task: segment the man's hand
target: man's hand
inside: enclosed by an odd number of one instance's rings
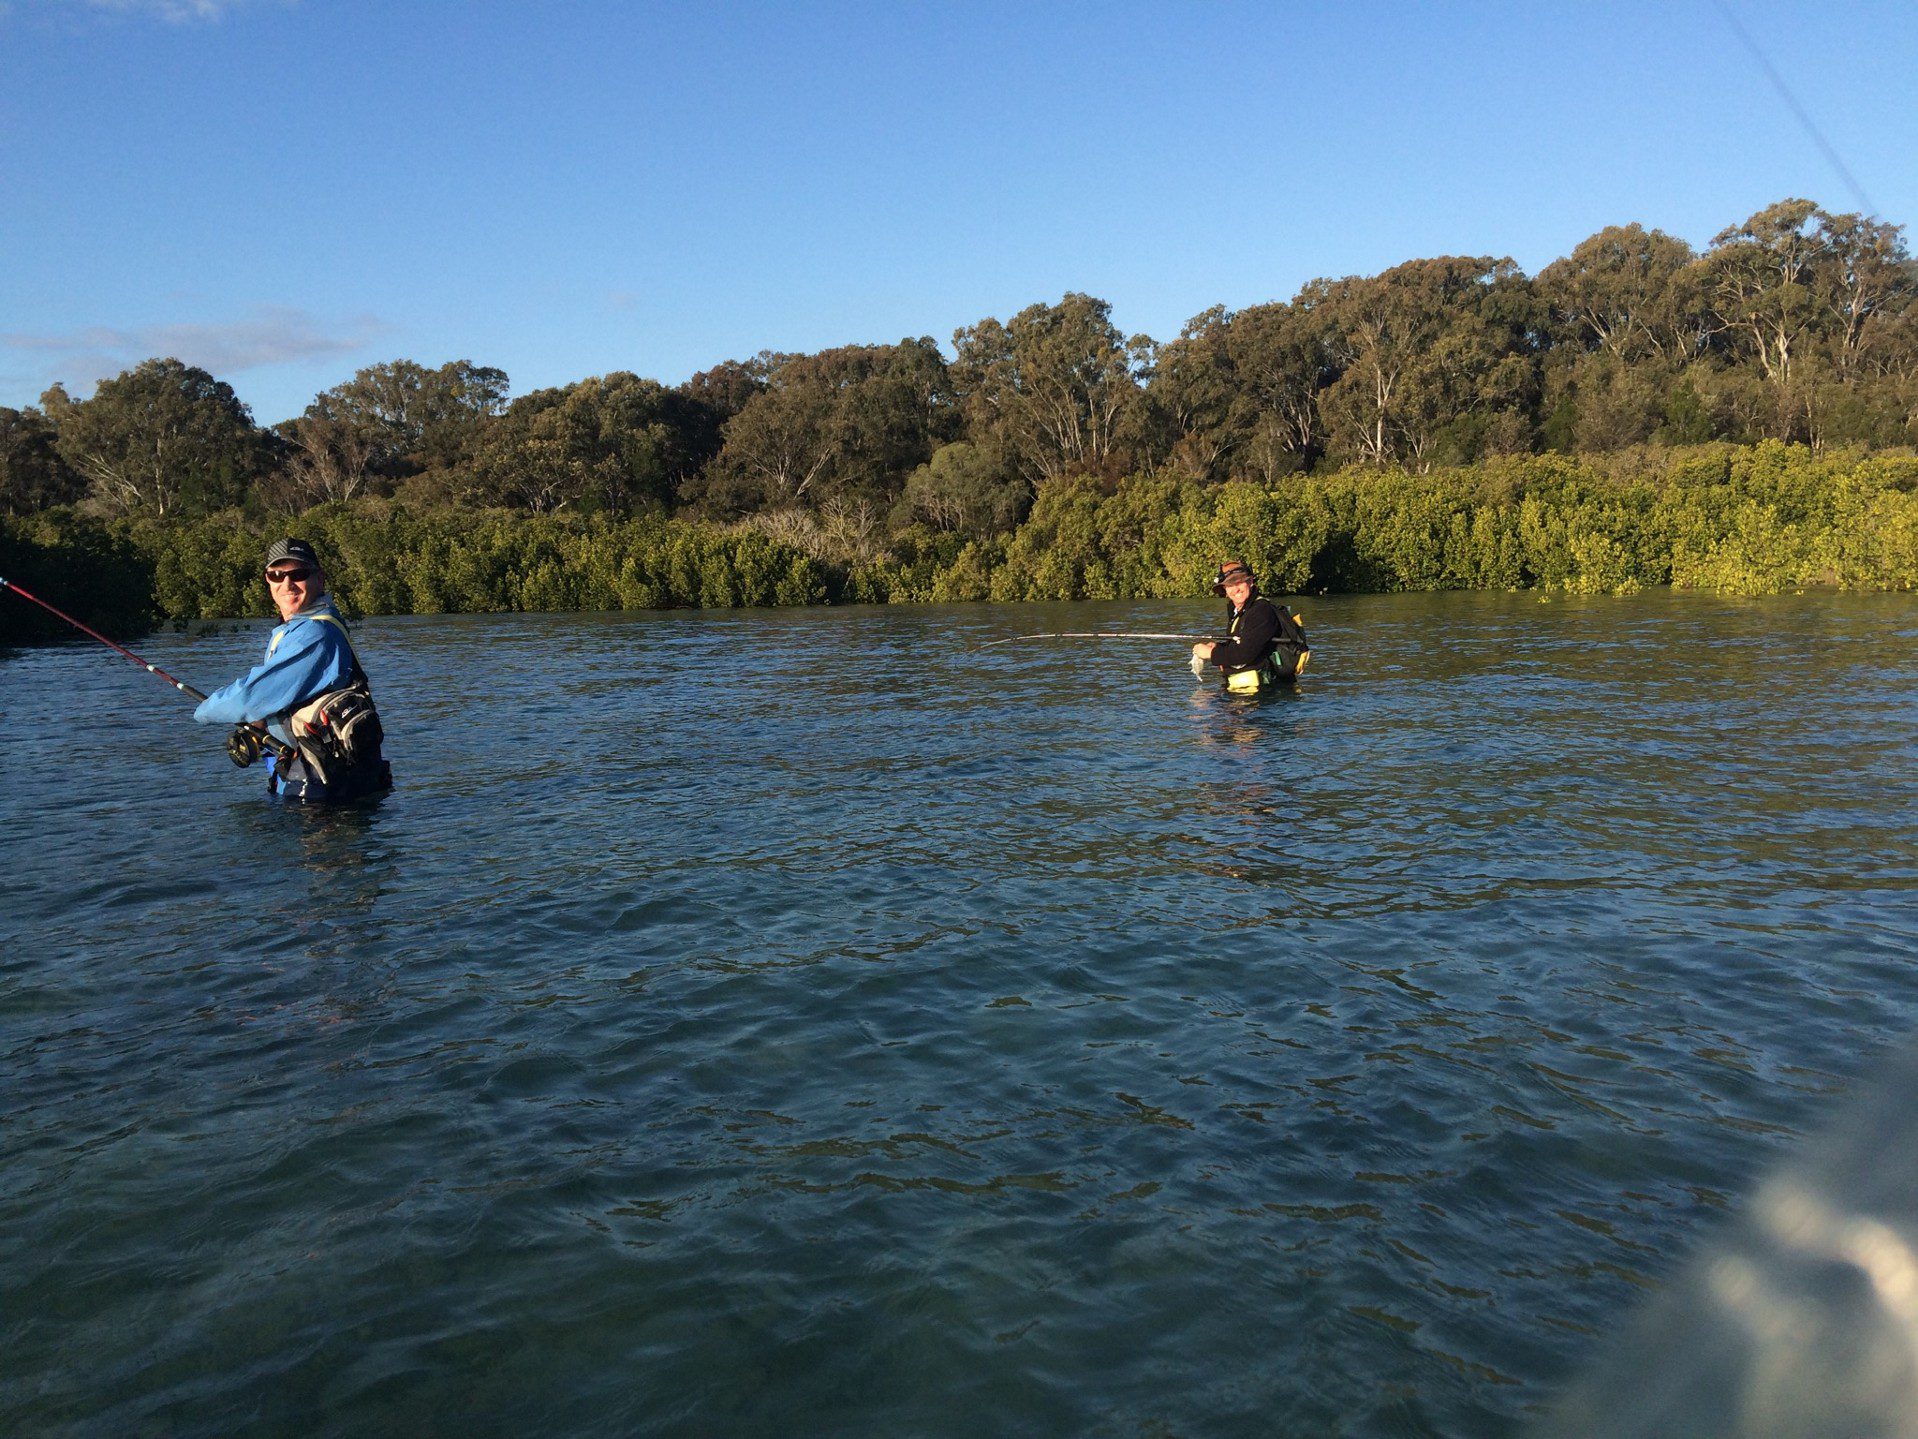
[[[1216,646],[1216,642],[1201,642],[1193,644],[1192,649],[1193,657],[1201,661],[1209,661]]]

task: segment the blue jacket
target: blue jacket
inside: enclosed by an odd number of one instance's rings
[[[344,627],[330,597],[323,596],[273,630],[262,662],[245,676],[212,693],[195,709],[194,720],[212,725],[283,719],[287,713],[350,681],[358,666]],[[283,739],[291,738],[279,723],[269,726]]]

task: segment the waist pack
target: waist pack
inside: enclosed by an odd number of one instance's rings
[[[343,686],[320,696],[289,715],[289,729],[302,756],[325,783],[333,783],[351,773],[378,768],[384,734],[367,681],[362,674]]]
[[[1224,687],[1228,693],[1240,695],[1256,695],[1296,678],[1309,662],[1310,650],[1281,643],[1279,651],[1269,656],[1257,666],[1228,673],[1224,678]]]

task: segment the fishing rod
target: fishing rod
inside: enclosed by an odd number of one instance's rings
[[[48,611],[75,628],[134,662],[196,702],[204,702],[208,697],[205,693],[183,682],[15,583],[0,576],[0,590],[8,590]],[[284,761],[297,757],[297,751],[268,732],[263,724],[248,721],[242,728],[257,733],[253,740],[254,754],[243,760],[233,741],[229,740],[228,751],[237,764],[249,764],[261,748]]]
[[[1216,643],[1221,642],[1213,637],[1197,637],[1185,634],[1146,632],[1046,632],[1006,637],[981,643],[979,649],[1024,640],[1076,638],[1163,640],[1177,640],[1193,643],[1203,642],[1209,639]],[[1296,611],[1291,611],[1293,619],[1302,621],[1302,616]]]
[[[1177,640],[1197,643],[1199,638],[1186,634],[1127,632],[1048,632],[1007,637],[982,643],[979,647],[983,648],[1023,640],[1070,638]]]

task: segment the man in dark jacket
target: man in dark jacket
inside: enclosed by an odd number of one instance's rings
[[[1228,639],[1194,644],[1194,658],[1217,665],[1224,674],[1227,688],[1240,693],[1258,693],[1272,684],[1294,678],[1309,656],[1302,626],[1284,607],[1272,604],[1257,593],[1257,577],[1247,565],[1235,560],[1221,564],[1213,589],[1229,600]]]

